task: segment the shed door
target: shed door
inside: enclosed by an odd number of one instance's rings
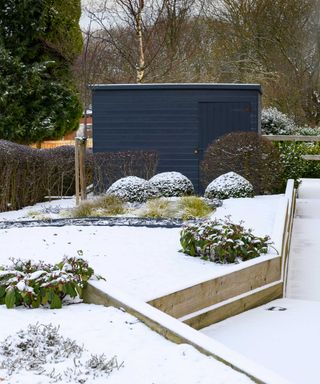
[[[251,113],[251,107],[250,102],[199,102],[199,109],[200,130],[199,135],[199,159],[201,160],[204,152],[208,146],[210,144],[217,138],[227,133],[235,131],[250,131],[251,127],[250,121]]]

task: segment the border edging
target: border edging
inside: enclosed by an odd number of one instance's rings
[[[84,301],[87,303],[108,306],[112,306],[124,310],[139,319],[150,328],[163,336],[169,340],[178,344],[182,343],[186,343],[192,346],[205,355],[210,356],[223,363],[235,370],[247,376],[256,383],[261,384],[289,384],[289,382],[275,373],[252,361],[238,353],[233,351],[222,344],[193,329],[187,325],[155,308],[148,304],[137,300],[123,293],[108,287],[107,283],[100,281],[96,282],[90,282],[84,292]]]

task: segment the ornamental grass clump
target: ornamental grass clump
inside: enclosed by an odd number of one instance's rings
[[[46,264],[42,262],[34,263],[30,260],[26,261],[11,259],[12,265],[4,267],[0,265],[0,305],[5,304],[9,309],[21,305],[32,308],[37,308],[41,305],[49,305],[51,309],[57,309],[62,307],[63,300],[68,297],[73,298],[82,297],[83,288],[85,288],[88,280],[93,276],[94,272],[85,260],[74,257],[65,258],[59,263],[54,265]]]
[[[72,217],[77,218],[89,217],[93,217],[114,216],[124,214],[126,211],[125,202],[119,198],[115,196],[111,195],[104,195],[93,200],[88,200],[83,202],[78,206],[72,210]]]
[[[207,221],[194,224],[189,224],[184,227],[180,234],[180,241],[183,252],[189,255],[222,264],[239,262],[255,258],[268,252],[268,246],[271,244],[269,236],[259,237],[255,236],[250,229],[245,229],[242,225],[242,223],[238,224],[232,223],[229,218],[223,219],[216,219],[212,221]]]
[[[200,218],[205,217],[212,213],[213,212],[215,208],[209,205],[209,204],[205,199],[195,196],[183,196],[185,197],[181,197],[179,204],[181,207],[183,213],[182,214],[182,219],[186,220],[196,218]]]
[[[167,199],[163,198],[160,198],[156,199],[152,199],[147,201],[144,207],[141,212],[140,216],[146,218],[173,218],[178,216],[177,207],[174,201],[171,201]]]

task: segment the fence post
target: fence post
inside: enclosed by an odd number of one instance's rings
[[[79,164],[79,139],[77,136],[75,139],[75,183],[76,201],[76,205],[79,205],[80,199],[80,183]]]

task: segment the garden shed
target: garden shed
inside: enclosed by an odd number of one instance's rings
[[[158,172],[177,171],[182,173],[192,180],[196,189],[200,191],[199,166],[204,152],[209,144],[218,137],[234,131],[253,131],[258,132],[260,128],[260,109],[261,89],[260,85],[252,84],[120,84],[116,85],[92,85],[93,99],[93,152],[110,152],[132,150],[157,150],[159,157]]]

